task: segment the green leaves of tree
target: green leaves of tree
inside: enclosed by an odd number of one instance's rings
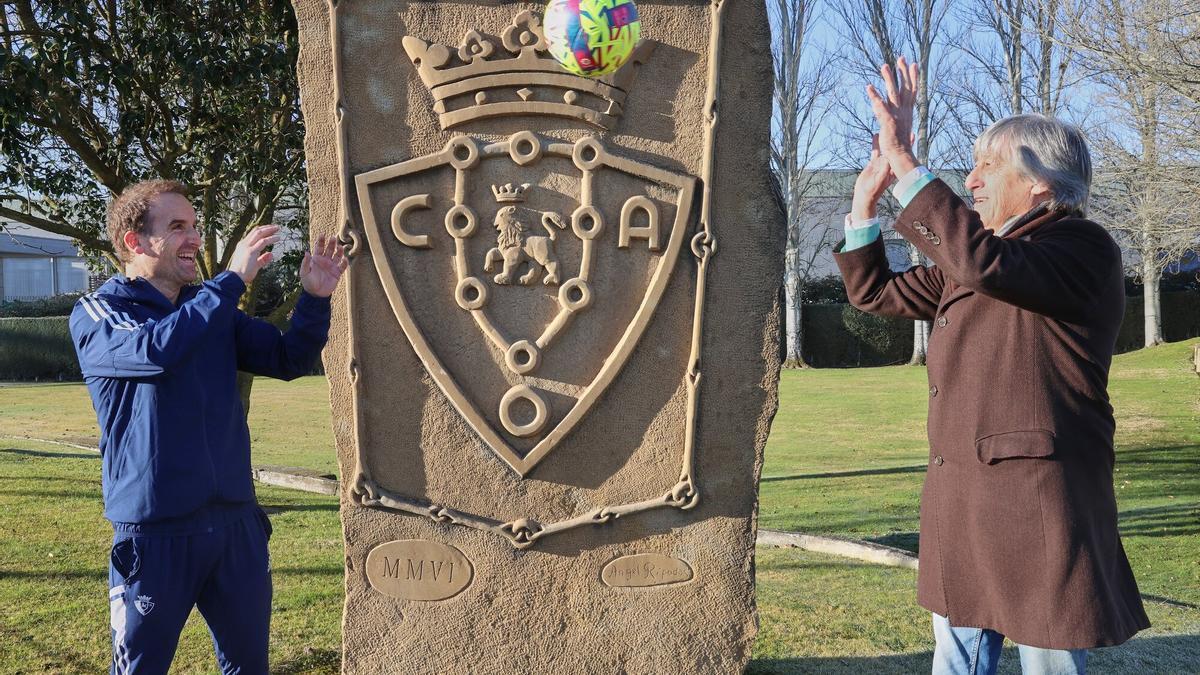
[[[304,205],[303,128],[295,70],[298,45],[297,29],[290,5],[284,0],[203,0],[187,3],[159,0],[17,0],[4,4],[0,36],[0,204],[38,221],[32,224],[75,237],[91,254],[112,255],[103,235],[104,209],[109,198],[132,182],[151,177],[175,178],[189,185],[207,237],[203,274],[212,276],[225,266],[217,251],[229,250],[250,225],[273,220],[287,226],[289,209],[280,214],[280,205]]]

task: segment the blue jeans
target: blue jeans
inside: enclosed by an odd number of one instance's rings
[[[989,629],[965,627],[953,627],[945,617],[932,613],[933,630],[936,643],[933,659],[932,675],[992,675],[996,673],[1004,641],[1004,635]],[[1018,645],[1023,675],[1085,675],[1087,649],[1063,650],[1047,649]]]

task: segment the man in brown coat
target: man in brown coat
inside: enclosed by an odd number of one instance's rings
[[[1045,116],[1023,115],[998,121],[975,142],[975,165],[965,184],[975,197],[973,209],[916,161],[910,146],[916,67],[899,60],[896,70],[882,66],[886,93],[867,88],[880,129],[869,163],[857,180],[845,245],[835,254],[852,304],[868,312],[934,322],[927,357],[929,382],[929,464],[921,501],[919,604],[934,613],[934,673],[994,673],[1005,635],[1019,645],[1024,672],[1084,673],[1087,648],[1120,644],[1149,624],[1118,534],[1113,478],[1115,424],[1105,385],[1125,303],[1120,250],[1103,228],[1084,218],[1092,168],[1085,140],[1075,128]],[[934,263],[897,274],[890,271],[874,213],[878,200],[891,183],[903,208],[893,227]]]

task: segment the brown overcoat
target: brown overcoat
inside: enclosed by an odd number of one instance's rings
[[[920,506],[918,603],[948,618],[953,625],[994,629],[1022,645],[1061,649],[1116,645],[1150,625],[1118,534],[1113,478],[1115,423],[1105,386],[1124,307],[1124,282],[1119,248],[1103,228],[1075,214],[1038,208],[1021,217],[1002,239],[983,227],[979,218],[944,182],[935,181],[922,189],[898,217],[894,229],[936,264],[897,274],[890,271],[882,243],[835,254],[852,304],[866,312],[933,321],[927,356],[929,382],[929,463]]]

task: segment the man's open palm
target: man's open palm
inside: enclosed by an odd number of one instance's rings
[[[886,92],[886,98],[872,85],[867,85],[867,93],[880,128],[878,142],[882,155],[893,162],[898,154],[911,153],[911,141],[913,129],[913,108],[916,101],[919,70],[917,63],[909,64],[901,55],[894,69],[886,63],[881,66],[880,73],[884,81]]]
[[[303,289],[311,295],[318,297],[329,297],[335,289],[340,278],[347,267],[347,261],[335,238],[320,236],[310,251],[306,253],[300,269],[300,277]]]

